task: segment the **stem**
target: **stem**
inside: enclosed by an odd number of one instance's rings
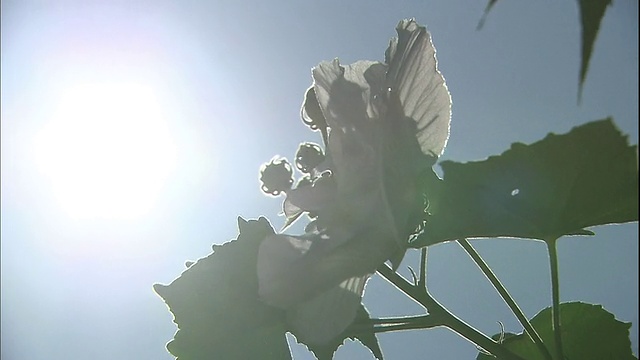
[[[562,360],[564,359],[562,343],[560,311],[559,276],[557,246],[556,248],[557,239],[546,241],[548,249],[550,261],[551,278],[552,288],[552,320],[555,343],[556,343],[556,356],[558,360]]]
[[[462,238],[458,240],[458,242],[474,261],[494,287],[522,325],[529,336],[535,344],[543,357],[548,360],[552,360],[552,356],[539,335],[515,301],[491,269],[469,242],[467,239]]]
[[[510,360],[525,360],[520,357],[469,325],[450,312],[434,299],[425,288],[419,288],[413,285],[403,277],[395,272],[388,266],[388,265],[384,264],[378,268],[378,273],[426,309],[428,309],[430,315],[434,317],[435,322],[444,325],[478,346],[491,353],[499,359]]]
[[[421,250],[420,269],[420,278],[418,282],[418,286],[421,288],[426,290],[426,279],[427,275],[426,271],[427,249],[427,247],[423,247]]]
[[[387,326],[376,326],[372,329],[374,333],[380,333],[394,331],[414,330],[419,329],[425,329],[437,327],[444,325],[433,317],[429,317],[422,321],[418,322],[391,325]]]
[[[433,316],[428,314],[426,315],[405,317],[393,318],[387,318],[371,319],[367,321],[360,322],[350,327],[349,332],[355,334],[362,332],[369,332],[380,333],[384,332],[408,330],[433,328],[434,327],[442,326],[443,324]]]
[[[421,321],[429,317],[429,315],[422,315],[418,316],[410,316],[400,317],[378,318],[372,318],[366,321],[361,322],[364,324],[380,325],[403,324],[405,323]]]

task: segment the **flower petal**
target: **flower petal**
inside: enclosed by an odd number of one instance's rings
[[[335,239],[337,232],[353,236],[369,223],[370,213],[376,209],[380,203],[380,179],[381,169],[380,139],[383,135],[378,116],[381,110],[375,100],[383,86],[386,69],[383,64],[369,61],[361,61],[342,67],[337,60],[330,62],[322,62],[313,70],[314,86],[318,102],[330,128],[326,153],[331,163],[337,189],[337,202],[324,212],[327,228],[335,232],[330,236]]]
[[[306,92],[301,110],[301,117],[304,123],[309,126],[313,130],[320,130],[323,140],[326,146],[327,138],[327,122],[318,103],[313,84]]]
[[[448,140],[451,115],[451,98],[443,77],[437,68],[436,52],[431,41],[430,35],[423,26],[419,26],[414,20],[402,20],[397,27],[398,37],[392,40],[386,52],[386,62],[389,66],[387,77],[386,88],[391,88],[391,96],[395,96],[400,103],[401,115],[411,118],[417,125],[417,139],[424,154],[438,156],[442,154]]]
[[[335,182],[332,176],[321,176],[313,183],[299,186],[295,189],[289,191],[283,203],[283,212],[286,218],[283,230],[294,222],[305,212],[316,212],[325,208],[335,201],[337,196],[336,191],[337,191]]]
[[[334,174],[338,189],[339,194],[350,194],[365,193],[371,191],[378,182],[377,176],[379,172],[380,165],[378,151],[371,142],[370,137],[364,130],[355,131],[347,129],[339,129],[330,131],[328,142],[328,153],[334,166]],[[368,132],[375,130],[370,128]]]
[[[380,86],[382,79],[366,78],[365,73],[371,66],[384,67],[381,63],[369,61],[359,61],[345,67],[341,66],[337,58],[330,62],[322,62],[312,70],[315,91],[318,102],[329,127],[333,130],[339,128],[352,128],[360,126],[369,121],[368,116],[371,106],[371,101],[381,87],[372,87],[369,82],[378,82]]]
[[[310,345],[323,345],[330,341],[345,330],[354,320],[360,305],[366,282],[371,275],[366,275],[347,279],[337,286],[293,307],[287,311],[287,322],[292,328],[292,332],[298,340]]]
[[[278,234],[267,236],[261,243],[258,254],[257,265],[260,298],[269,305],[284,309],[288,309],[295,305],[313,298],[352,277],[359,277],[375,272],[378,266],[401,249],[391,231],[384,227],[369,227],[361,229],[358,234],[339,234],[332,237],[325,234],[310,234],[299,236],[293,236]],[[381,220],[373,218],[374,223]]]
[[[303,211],[318,211],[332,202],[335,201],[336,195],[336,185],[334,179],[330,176],[322,176],[316,180],[313,184],[306,184],[288,192],[285,202],[285,215],[287,215],[287,207],[291,210],[301,209]]]

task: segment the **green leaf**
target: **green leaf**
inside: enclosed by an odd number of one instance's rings
[[[494,156],[479,162],[459,163],[448,161],[441,163],[444,174],[444,181],[431,181],[428,194],[430,215],[424,232],[411,246],[419,247],[461,238],[482,237],[514,237],[547,240],[556,239],[564,235],[591,234],[585,227],[614,223],[624,223],[638,220],[638,175],[637,146],[629,146],[626,138],[615,127],[610,118],[575,127],[570,133],[562,135],[549,134],[545,139],[530,145],[516,143],[500,156]]]
[[[240,232],[238,239],[219,246],[215,244],[213,253],[195,262],[168,286],[155,284],[154,289],[164,300],[173,314],[178,330],[172,341],[167,344],[167,349],[180,360],[225,359],[292,359],[285,335],[286,327],[283,311],[267,306],[258,300],[258,284],[256,268],[258,248],[263,238],[275,232],[265,218],[247,221],[239,217],[238,221]]]
[[[626,323],[615,319],[614,315],[603,309],[601,305],[596,305],[578,302],[561,303],[562,340],[565,358],[586,360],[615,359],[619,360],[638,359],[632,354],[629,336],[630,323]],[[543,359],[536,347],[527,334],[522,333],[518,335],[506,334],[503,344],[506,348],[526,359],[534,360]],[[555,353],[554,349],[555,345],[552,327],[551,308],[546,308],[539,313],[531,320],[531,324],[538,332],[551,353]],[[480,353],[476,359],[481,360],[493,359],[493,357]],[[497,340],[501,334],[497,334],[492,337]]]
[[[582,29],[582,50],[580,74],[579,85],[579,99],[581,96],[588,69],[591,55],[593,51],[594,44],[598,33],[601,21],[606,11],[607,6],[611,5],[612,1],[610,0],[578,0],[579,5]]]
[[[322,345],[306,345],[310,351],[312,351],[318,360],[329,360],[333,359],[333,355],[346,339],[359,340],[363,345],[369,349],[376,359],[383,360],[383,356],[376,336],[373,330],[373,326],[370,322],[370,316],[364,305],[361,305],[353,325],[338,336],[326,344]]]

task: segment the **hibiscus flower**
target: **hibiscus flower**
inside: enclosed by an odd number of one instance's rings
[[[286,191],[283,209],[288,225],[305,212],[314,218],[303,235],[274,234],[264,239],[260,246],[258,260],[259,296],[265,303],[286,310],[288,321],[298,339],[310,344],[324,344],[346,329],[354,320],[367,280],[381,264],[389,260],[397,267],[407,248],[408,239],[423,219],[425,200],[417,179],[429,170],[447,145],[451,112],[451,99],[443,78],[437,68],[435,53],[429,33],[413,20],[402,20],[397,27],[398,37],[392,39],[385,55],[385,62],[361,61],[343,67],[338,60],[322,62],[312,70],[313,84],[307,92],[302,109],[303,121],[322,131],[326,154],[320,154],[311,165],[304,163],[304,155],[297,156],[298,168],[309,174],[308,180]],[[303,150],[320,152],[320,147],[306,144]]]

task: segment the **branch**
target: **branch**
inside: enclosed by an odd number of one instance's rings
[[[420,269],[420,277],[417,285],[421,288],[426,290],[426,279],[427,275],[426,271],[427,249],[427,247],[423,247],[421,250]]]
[[[429,314],[434,317],[434,322],[440,323],[452,330],[473,343],[494,355],[499,359],[510,360],[525,360],[515,354],[455,316],[435,300],[428,292],[425,288],[419,288],[412,284],[403,277],[392,270],[386,263],[378,268],[378,273],[411,298],[428,310]]]
[[[469,242],[467,239],[462,238],[458,240],[458,242],[474,261],[501,296],[505,302],[522,325],[529,336],[535,344],[543,357],[548,360],[552,360],[551,354],[543,342],[541,338],[535,329],[509,293],[487,264]]]
[[[423,329],[438,327],[444,325],[435,317],[428,314],[426,315],[391,318],[376,318],[363,321],[353,325],[349,330],[349,332],[354,334],[371,332],[373,327],[373,333],[379,333],[397,331]]]

